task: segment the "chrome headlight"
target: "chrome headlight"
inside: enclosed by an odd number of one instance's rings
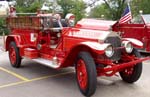
[[[107,46],[107,48],[105,50],[105,55],[110,58],[111,57],[113,56],[114,52],[113,46],[111,45]]]
[[[132,46],[131,42],[127,41],[123,41],[122,45],[124,46],[127,53],[132,53],[133,49],[133,44]]]

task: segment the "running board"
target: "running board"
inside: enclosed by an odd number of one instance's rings
[[[44,65],[55,69],[58,68],[59,68],[60,65],[58,63],[57,65],[55,61],[54,63],[54,61],[41,58],[36,58],[38,59],[31,59],[36,62]]]

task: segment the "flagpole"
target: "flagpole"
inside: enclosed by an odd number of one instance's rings
[[[127,4],[129,7],[130,9],[130,4],[131,0],[127,0],[127,2],[126,0]]]
[[[127,0],[127,2],[126,0],[127,4],[130,4],[131,0]]]
[[[131,13],[131,17],[132,19],[132,14],[130,4],[131,0],[128,0],[127,4],[128,4],[129,9]],[[131,20],[130,21],[131,23]]]

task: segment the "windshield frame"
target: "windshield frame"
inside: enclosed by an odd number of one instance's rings
[[[150,14],[143,14],[145,15],[141,15],[143,20],[145,24],[150,24]]]

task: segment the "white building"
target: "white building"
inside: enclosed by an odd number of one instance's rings
[[[9,10],[10,10],[9,6],[11,5],[15,6],[13,5],[16,5],[16,1],[12,0],[1,0],[0,3],[0,17],[5,17],[9,15]]]
[[[4,17],[8,15],[9,11],[9,5],[8,1],[2,0],[0,2],[0,17]]]

